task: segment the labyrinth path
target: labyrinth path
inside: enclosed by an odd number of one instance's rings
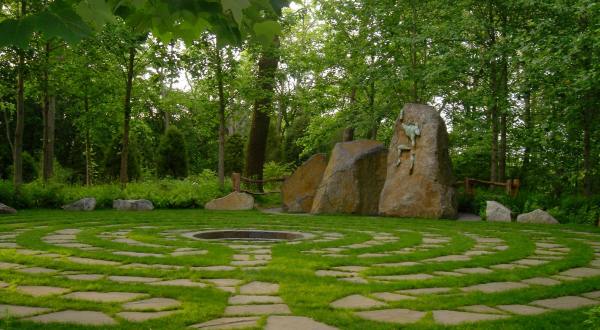
[[[393,329],[407,325],[427,327],[448,326],[471,323],[482,328],[495,322],[517,322],[528,318],[547,317],[600,305],[600,233],[578,229],[542,226],[472,224],[438,221],[332,217],[305,217],[243,213],[232,220],[222,221],[217,213],[200,212],[162,213],[158,210],[150,215],[136,214],[123,217],[114,212],[74,216],[56,212],[51,219],[39,218],[36,214],[14,217],[0,224],[0,330],[7,323],[49,329],[64,322],[87,327],[130,328],[179,329],[186,328],[209,329]]]

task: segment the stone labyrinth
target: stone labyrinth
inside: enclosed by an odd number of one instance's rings
[[[305,224],[281,221],[262,226],[257,223],[220,228],[184,223],[112,223],[87,221],[77,225],[41,225],[37,223],[17,223],[0,226],[0,319],[49,324],[61,322],[84,325],[121,326],[161,320],[166,324],[202,329],[258,328],[273,329],[316,329],[363,328],[369,325],[396,327],[409,324],[446,325],[507,320],[600,305],[600,234],[546,227],[508,226],[499,229],[489,226],[473,226],[455,230],[450,222],[438,227],[431,220],[425,223],[397,221],[381,228],[365,230],[356,225],[319,225],[318,220]],[[294,240],[198,239],[193,236],[201,230],[234,229],[288,230],[305,234]],[[201,300],[195,302],[194,297],[218,301],[206,310]]]

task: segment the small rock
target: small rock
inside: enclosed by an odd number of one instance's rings
[[[155,209],[151,201],[143,199],[137,200],[122,200],[118,199],[113,201],[113,208],[118,210],[125,211],[149,211]]]
[[[540,224],[560,224],[553,216],[546,212],[537,208],[536,210],[528,213],[522,214],[517,217],[517,222],[523,223]]]
[[[0,203],[0,214],[15,214],[17,213],[16,209],[13,208],[4,204]]]
[[[228,195],[224,197],[220,198],[214,199],[205,204],[205,208],[209,210],[249,210],[253,209],[254,205],[254,198],[250,194],[239,192],[233,192]]]
[[[64,206],[62,208],[67,211],[92,211],[95,209],[96,203],[96,199],[94,198],[84,198]]]
[[[486,217],[487,221],[494,222],[511,222],[511,210],[499,203],[495,201],[486,201]]]

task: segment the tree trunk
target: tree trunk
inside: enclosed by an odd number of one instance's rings
[[[224,94],[224,88],[222,66],[222,62],[221,49],[215,41],[216,61],[216,74],[218,86],[219,106],[219,132],[218,155],[218,174],[219,184],[222,190],[224,187],[225,168],[224,165],[225,141],[225,114],[226,102]]]
[[[592,106],[590,102],[586,103],[588,104],[584,104],[583,115],[584,120],[583,125],[584,132],[583,141],[583,148],[584,170],[584,195],[588,197],[592,195],[592,153],[591,151],[592,147],[591,143],[592,117]],[[588,101],[592,98],[588,96]]]
[[[91,153],[90,136],[90,132],[89,125],[85,125],[89,127],[86,128],[85,147],[85,151],[86,173],[86,186],[90,187],[92,183],[91,176]],[[87,93],[87,89],[84,96],[84,110],[87,116],[89,116],[89,99]]]
[[[126,91],[124,105],[124,117],[123,132],[122,147],[120,169],[120,182],[123,189],[129,181],[128,174],[128,165],[129,143],[130,120],[131,114],[131,101],[133,78],[133,74],[135,55],[136,49],[132,45],[129,49],[129,55],[127,67],[127,74]]]
[[[22,157],[23,145],[24,123],[24,74],[25,58],[24,51],[20,49],[18,52],[17,85],[16,125],[14,137],[15,141],[14,143],[13,168],[13,181],[15,190],[19,191],[20,186],[23,182],[23,168]],[[24,17],[26,13],[26,0],[21,0],[21,17]]]
[[[498,97],[498,83],[497,60],[493,57],[490,61],[490,78],[491,100],[491,104],[489,107],[489,117],[491,128],[491,148],[490,171],[490,181],[497,181],[498,177],[498,135],[499,131],[498,114],[499,110]],[[496,30],[494,27],[494,11],[491,3],[489,5],[489,23],[490,25],[488,33],[489,39],[489,48],[493,53],[496,43]]]
[[[262,180],[263,176],[263,170],[266,153],[266,149],[270,118],[269,111],[272,105],[272,101],[275,82],[275,76],[279,60],[278,50],[279,46],[279,41],[276,37],[272,45],[264,46],[258,65],[258,81],[260,92],[254,103],[254,108],[252,122],[247,150],[246,163],[246,175],[249,177]],[[259,191],[262,191],[262,183],[257,186]]]
[[[506,170],[507,148],[507,123],[508,101],[508,70],[506,57],[503,57],[500,78],[501,87],[499,86],[500,91],[499,94],[500,99],[498,103],[501,105],[500,110],[500,124],[499,131],[500,137],[498,161],[498,181],[503,182],[506,180]]]
[[[6,137],[10,148],[11,153],[11,157],[15,156],[14,155],[14,147],[12,134],[10,130],[10,126],[8,113],[8,109],[3,110],[4,120]]]
[[[411,37],[411,72],[413,81],[411,90],[412,98],[412,103],[419,103],[418,87],[417,68],[418,65],[416,39],[417,37],[417,12],[416,5],[413,0],[410,3],[412,8],[411,12],[412,14]]]
[[[531,106],[531,92],[527,91],[524,96],[524,114],[523,119],[527,134],[525,142],[525,145],[523,157],[523,162],[521,172],[521,181],[524,182],[528,177],[530,167],[531,157],[531,137],[528,135],[532,133],[533,123],[532,125]]]
[[[55,128],[55,104],[56,100],[55,96],[52,95],[48,97],[47,103],[47,107],[44,112],[44,130],[43,153],[43,179],[46,183],[53,175],[54,146]]]

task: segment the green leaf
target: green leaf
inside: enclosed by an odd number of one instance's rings
[[[110,6],[103,0],[85,0],[80,2],[76,8],[77,14],[83,19],[91,24],[94,28],[98,29],[102,27],[108,23],[114,23],[116,19]]]
[[[275,36],[281,34],[281,27],[279,23],[275,21],[270,20],[254,24],[253,29],[256,37],[260,42],[264,44],[268,44],[272,42]]]
[[[250,6],[250,2],[247,0],[221,0],[221,4],[223,8],[223,12],[226,13],[230,10],[234,18],[234,19],[238,25],[241,25],[242,18],[243,14],[243,10]]]

